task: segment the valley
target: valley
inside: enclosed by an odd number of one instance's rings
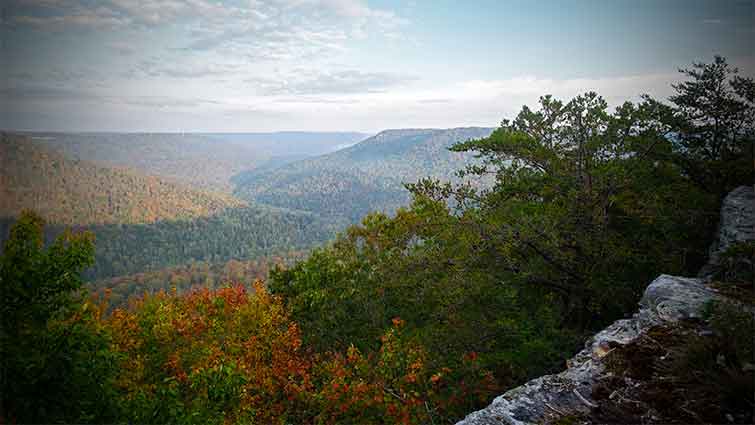
[[[292,163],[273,170],[252,170],[244,172],[235,178],[236,186],[235,193],[239,198],[254,202],[311,212],[340,225],[356,223],[370,211],[394,212],[398,207],[408,205],[411,197],[403,185],[417,182],[421,177],[459,183],[456,172],[476,162],[473,154],[452,152],[447,149],[455,143],[485,137],[493,131],[489,128],[457,128],[453,129],[421,129],[387,130],[350,147],[325,155]]]
[[[755,423],[755,57],[752,53],[755,0],[571,1],[548,0],[447,2],[372,0],[1,0],[0,47],[0,424],[225,425],[551,425]]]
[[[39,212],[51,223],[71,225],[152,223],[163,220],[186,220],[214,215],[228,208],[238,208],[247,204],[229,195],[204,191],[151,175],[146,175],[121,167],[107,167],[100,164],[68,157],[27,137],[3,133],[0,140],[0,166],[2,170],[0,192],[3,202],[0,208],[0,217],[15,217],[24,209],[32,209]]]
[[[144,174],[157,176],[202,190],[230,192],[234,189],[231,180],[236,174],[261,167],[275,167],[298,159],[330,152],[345,144],[352,144],[368,136],[360,133],[329,133],[282,132],[278,133],[220,133],[214,134],[192,133],[30,133],[26,134],[40,144],[65,154],[69,158],[93,162],[108,167],[127,167]]]
[[[497,128],[393,129],[359,140],[358,133],[322,133],[240,134],[50,134],[3,133],[0,148],[0,237],[4,240],[0,260],[2,327],[12,383],[23,383],[28,373],[48,382],[4,387],[26,418],[63,418],[57,422],[152,423],[374,423],[451,423],[486,405],[499,393],[519,386],[540,401],[549,392],[542,383],[572,377],[584,396],[567,391],[556,417],[539,406],[525,416],[518,407],[505,410],[509,417],[581,418],[587,424],[638,412],[586,385],[582,365],[552,376],[598,330],[632,312],[642,293],[646,304],[659,285],[673,289],[691,282],[707,293],[707,284],[745,300],[754,300],[752,285],[752,144],[737,136],[753,106],[741,100],[754,87],[752,80],[724,79],[734,72],[720,59],[690,77],[714,88],[729,84],[735,92],[712,92],[731,103],[739,123],[699,147],[710,127],[677,120],[694,107],[716,116],[691,94],[698,86],[674,86],[683,95],[666,104],[650,99],[612,109],[593,91],[563,102],[546,95]],[[643,381],[649,392],[667,385],[666,377],[711,376],[732,392],[704,382],[682,381],[680,398],[691,397],[691,409],[665,411],[673,424],[695,417],[748,419],[752,351],[745,345],[753,333],[750,309],[718,299],[694,326],[715,328],[714,346],[672,342],[681,352],[652,351],[663,377]],[[50,405],[75,406],[64,412],[34,411],[36,400],[67,395],[68,383],[89,394],[49,401]],[[626,366],[612,364],[611,388],[642,398],[632,380],[621,380]],[[466,417],[470,424],[497,422],[499,403]],[[573,358],[612,359],[613,348],[598,346]],[[687,332],[663,321],[668,338]],[[592,411],[582,409],[588,396],[601,404]],[[631,343],[617,353],[635,356]],[[643,397],[646,410],[657,404]],[[695,274],[701,279],[670,278]]]
[[[154,273],[199,262],[217,267],[232,261],[248,261],[325,244],[338,233],[373,210],[391,213],[411,200],[404,185],[425,177],[459,182],[454,173],[475,161],[472,154],[449,152],[451,144],[488,135],[493,129],[464,128],[456,129],[389,130],[356,143],[361,133],[200,134],[74,134],[60,133],[4,134],[2,143],[4,204],[0,216],[0,234],[7,235],[14,218],[24,209],[34,209],[47,220],[46,239],[52,242],[67,226],[93,232],[97,240],[94,265],[84,272],[85,279],[95,282],[141,273]]]

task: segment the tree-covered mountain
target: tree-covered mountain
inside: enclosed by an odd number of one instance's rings
[[[146,174],[159,176],[201,189],[228,192],[232,191],[231,176],[259,167],[273,168],[298,159],[330,152],[364,139],[367,135],[359,133],[279,132],[275,133],[224,133],[210,134],[188,133],[29,133],[37,142],[61,152],[70,158],[95,162],[105,166],[130,167]]]
[[[93,264],[83,273],[86,280],[93,280],[157,270],[195,262],[222,263],[233,259],[245,260],[297,250],[304,250],[328,240],[334,236],[330,226],[311,213],[290,211],[261,205],[229,209],[208,217],[201,217],[191,220],[166,220],[145,224],[112,224],[81,226],[72,226],[76,231],[91,231],[96,239],[96,250]],[[50,241],[63,234],[68,226],[51,225],[46,227],[45,238]],[[7,240],[14,218],[0,218],[0,240]]]
[[[94,264],[84,272],[87,279],[100,279],[176,266],[197,261],[212,262],[226,262],[233,259],[248,259],[306,248],[329,239],[334,233],[314,214],[260,205],[249,205],[228,195],[195,190],[152,176],[145,176],[126,169],[102,167],[86,161],[72,160],[24,136],[3,133],[0,145],[0,197],[3,201],[0,210],[0,239],[5,240],[8,235],[10,223],[26,209],[37,211],[49,224],[45,236],[50,241],[68,226],[93,232],[97,242]]]
[[[37,142],[61,152],[70,158],[95,162],[103,166],[112,167],[129,167],[146,174],[158,176],[192,186],[192,188],[231,192],[230,179],[233,175],[252,168],[267,161],[270,155],[259,152],[252,144],[237,143],[232,141],[222,141],[201,135],[173,133],[35,133],[30,135]]]
[[[0,195],[3,200],[0,210],[0,217],[16,216],[24,209],[33,209],[52,223],[73,225],[150,223],[160,220],[190,219],[216,214],[228,208],[241,208],[244,203],[228,195],[202,192],[157,177],[141,175],[127,169],[107,168],[85,161],[69,159],[63,155],[27,137],[3,133],[0,139]]]
[[[269,282],[195,290],[159,292],[111,312],[84,296],[80,272],[103,261],[111,269],[100,273],[128,273],[175,261],[224,262],[228,257],[258,255],[283,245],[290,247],[326,236],[316,214],[253,206],[189,220],[129,225],[88,226],[93,234],[51,229],[61,237],[45,245],[44,220],[32,212],[23,212],[12,227],[0,227],[0,236],[8,235],[0,255],[0,391],[3,395],[0,423],[163,423],[430,424],[453,423],[498,395],[535,377],[560,370],[589,337],[609,323],[621,334],[603,332],[602,342],[591,338],[577,359],[590,369],[611,372],[599,381],[582,367],[555,385],[564,402],[548,409],[548,423],[613,423],[649,419],[653,423],[753,423],[753,286],[752,193],[755,126],[755,80],[741,77],[720,57],[711,64],[694,64],[667,103],[647,97],[612,108],[594,91],[564,101],[545,95],[483,137],[457,138],[450,151],[477,158],[468,175],[495,180],[481,188],[424,179],[409,187],[413,202],[392,216],[374,212],[298,264],[271,272]],[[413,154],[427,141],[447,131],[413,130],[392,139],[389,134],[320,161],[345,176],[413,179],[409,163],[421,173],[422,156]],[[681,279],[672,285],[689,287],[679,309],[667,303],[667,286],[654,288],[644,303],[678,323],[627,323],[647,282],[662,273],[693,276],[705,262],[712,239],[716,239],[705,281],[715,289],[716,299],[702,303],[699,281]],[[330,185],[313,165],[311,173],[291,171],[292,188],[306,199],[308,179]],[[354,191],[333,192],[326,199],[348,214],[351,201],[369,204]],[[706,310],[688,316],[686,305]],[[232,263],[235,275],[244,275],[244,268]],[[284,175],[285,167],[269,175]]]
[[[316,132],[294,131],[279,131],[281,132],[257,133],[202,133],[203,136],[233,144],[250,147],[263,154],[273,157],[307,157],[320,155],[332,152],[352,145],[369,137],[369,134],[354,132]]]
[[[409,193],[403,185],[427,177],[445,180],[456,180],[455,172],[474,162],[474,156],[469,153],[450,152],[447,148],[455,143],[487,136],[493,131],[489,128],[457,128],[444,130],[434,129],[420,129],[388,130],[354,145],[330,154],[289,164],[272,170],[252,170],[238,175],[234,180],[237,185],[235,194],[244,199],[270,205],[313,212],[331,221],[342,223],[355,222],[367,213],[376,210],[390,212],[410,201]]]

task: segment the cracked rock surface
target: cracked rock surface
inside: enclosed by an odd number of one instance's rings
[[[721,220],[715,241],[711,247],[709,264],[702,269],[699,278],[687,278],[660,274],[645,290],[637,311],[632,318],[618,320],[589,339],[584,348],[567,362],[568,368],[561,373],[539,377],[508,391],[495,399],[488,407],[470,414],[456,425],[484,425],[503,424],[518,425],[544,422],[567,414],[588,413],[595,404],[591,397],[592,385],[607,373],[602,358],[616,347],[625,345],[635,340],[653,326],[673,323],[684,319],[699,318],[706,303],[720,296],[705,284],[707,278],[717,265],[720,254],[736,241],[755,240],[755,193],[752,187],[742,186],[731,192],[724,200],[721,211]]]
[[[672,323],[683,319],[699,317],[706,302],[718,296],[714,291],[706,287],[701,279],[661,275],[648,286],[640,303],[640,309],[632,318],[618,320],[591,338],[583,349],[568,362],[569,368],[561,373],[537,378],[511,390],[498,397],[487,407],[469,415],[456,425],[482,425],[505,424],[515,425],[537,423],[568,413],[587,413],[595,404],[590,398],[592,385],[606,372],[601,359],[615,347],[632,342],[648,329],[656,325]]]

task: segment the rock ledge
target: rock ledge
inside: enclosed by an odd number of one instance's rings
[[[603,358],[615,347],[625,345],[635,340],[653,326],[668,324],[691,318],[699,318],[706,303],[721,296],[704,284],[718,264],[720,254],[736,241],[755,240],[755,192],[752,187],[743,186],[734,190],[725,198],[721,210],[721,220],[715,241],[711,247],[709,264],[702,269],[699,278],[688,278],[665,275],[659,276],[647,287],[639,304],[639,309],[632,318],[618,320],[588,340],[584,349],[567,362],[568,368],[561,373],[539,377],[511,390],[496,398],[488,407],[470,414],[456,425],[487,425],[500,424],[519,425],[544,422],[569,414],[587,414],[596,404],[591,398],[593,384],[607,374]]]
[[[592,386],[604,375],[605,369],[602,358],[615,347],[628,344],[636,339],[649,328],[656,325],[672,323],[682,319],[699,317],[705,303],[719,296],[713,290],[706,287],[701,279],[685,278],[667,275],[661,275],[648,286],[640,303],[640,310],[630,319],[618,320],[591,338],[583,349],[568,362],[569,368],[561,373],[537,378],[498,397],[486,408],[469,415],[456,425],[481,425],[504,424],[517,425],[542,422],[565,414],[586,413],[596,404],[591,399]]]

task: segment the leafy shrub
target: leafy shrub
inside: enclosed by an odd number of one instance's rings
[[[279,298],[270,295],[258,281],[252,294],[242,286],[226,287],[213,292],[207,289],[196,290],[184,296],[164,293],[145,297],[133,312],[117,309],[105,323],[113,330],[114,348],[123,358],[122,368],[116,384],[123,397],[124,411],[130,421],[141,423],[194,423],[199,424],[237,422],[284,423],[297,420],[296,413],[303,410],[304,396],[310,389],[309,363],[301,348],[298,326],[288,319]]]

